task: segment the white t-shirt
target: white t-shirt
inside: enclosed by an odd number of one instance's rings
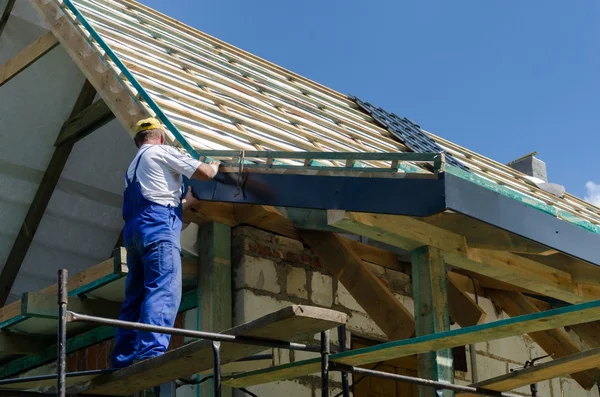
[[[179,206],[182,193],[182,175],[190,178],[199,166],[200,162],[170,146],[166,145],[155,145],[145,144],[140,147],[136,156],[130,165],[127,172],[127,176],[132,182],[136,164],[141,153],[144,153],[137,169],[137,179],[141,187],[142,195],[147,199],[155,203],[166,206],[170,204],[174,207]]]

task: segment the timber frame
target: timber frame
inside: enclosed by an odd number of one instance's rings
[[[388,337],[389,342],[374,347],[333,354],[329,359],[337,365],[360,365],[388,358],[419,354],[419,375],[435,381],[452,382],[454,374],[449,353],[453,347],[510,336],[527,334],[555,360],[525,371],[478,382],[473,386],[505,391],[551,377],[570,375],[587,390],[599,380],[600,316],[600,209],[571,195],[555,196],[540,189],[521,173],[428,132],[422,132],[444,150],[438,153],[415,153],[348,97],[193,29],[131,0],[30,0],[32,6],[51,29],[0,67],[0,88],[59,46],[65,50],[87,78],[69,116],[56,135],[53,155],[0,276],[0,300],[5,303],[73,147],[84,138],[115,118],[128,134],[138,119],[156,115],[168,129],[170,143],[202,160],[219,159],[225,162],[220,174],[211,182],[187,181],[200,201],[183,215],[185,221],[199,224],[203,249],[196,262],[184,259],[184,279],[187,290],[181,311],[202,305],[201,329],[216,332],[232,328],[230,235],[233,227],[248,225],[302,241],[318,256],[323,266],[338,279]],[[13,331],[0,337],[0,378],[12,376],[55,359],[55,350],[23,333],[32,327],[47,338],[56,315],[47,300],[56,294],[56,287],[25,294],[19,302],[0,308],[0,329]],[[82,314],[113,317],[119,302],[114,291],[121,288],[126,270],[123,249],[118,249],[113,259],[80,273],[70,291],[69,305]],[[306,361],[234,375],[225,380],[230,386],[241,387],[319,372],[319,360]],[[374,274],[369,263],[412,274],[415,311],[413,316]],[[68,328],[71,348],[81,348],[113,336],[107,327],[89,328]],[[486,295],[511,318],[491,323],[472,296]],[[105,377],[107,384],[97,389],[113,391],[129,378]],[[582,338],[591,350],[582,350],[564,329],[565,325]],[[0,35],[15,3],[9,0],[0,18]],[[447,153],[462,163],[469,171],[447,164]],[[450,331],[450,318],[462,328]],[[198,279],[198,268],[211,277]],[[424,387],[420,396],[431,395]],[[149,375],[159,369],[147,367]]]

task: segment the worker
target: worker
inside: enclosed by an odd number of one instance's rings
[[[139,151],[126,171],[123,210],[125,225],[123,234],[127,255],[128,272],[125,283],[125,299],[119,316],[119,320],[162,326],[173,327],[181,299],[182,291],[180,245],[180,234],[182,227],[182,212],[196,201],[191,192],[191,188],[183,195],[183,176],[204,181],[212,179],[218,172],[219,162],[202,163],[165,144],[165,132],[159,120],[149,117],[136,123],[134,141]],[[164,354],[169,344],[170,335],[136,330],[117,329],[111,363],[113,368],[122,368],[143,360]]]

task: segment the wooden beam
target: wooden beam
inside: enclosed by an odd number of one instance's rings
[[[202,276],[198,278],[198,309],[199,329],[211,332],[220,332],[232,327],[232,316],[233,312],[232,297],[231,239],[231,228],[225,224],[213,222],[199,226],[198,241],[200,249],[198,260],[199,272]],[[209,380],[200,386],[202,390],[201,394],[208,395],[213,388],[213,381]],[[232,392],[230,388],[222,389],[223,397],[231,396]]]
[[[106,61],[94,48],[90,43],[87,37],[79,32],[77,27],[70,20],[61,8],[60,4],[52,2],[29,1],[60,41],[62,46],[78,66],[86,78],[90,81],[106,102],[127,132],[133,135],[133,128],[138,120],[152,114],[145,105],[138,101],[136,97],[126,89],[118,79],[118,75],[113,68],[107,68]]]
[[[551,330],[531,333],[529,335],[533,341],[539,345],[546,353],[552,355],[552,359],[557,359],[575,354],[580,353],[580,350],[569,337],[567,333],[559,328]],[[541,311],[522,294],[518,293],[495,290],[488,290],[488,294],[494,303],[507,314],[512,317],[529,314],[539,313]],[[600,377],[600,370],[596,370],[576,373],[572,374],[573,379],[583,388],[589,390],[595,383],[595,379]]]
[[[447,272],[447,291],[449,306],[449,313],[453,320],[462,327],[473,326],[482,323],[486,319],[486,314],[484,310],[480,308],[478,304],[464,291],[456,280],[457,279],[456,274],[450,274],[453,272]]]
[[[334,354],[330,357],[330,361],[344,364],[357,366],[440,350],[514,336],[600,320],[600,301],[592,301],[543,312],[500,320],[471,327],[458,329],[404,340],[389,342],[370,347]],[[232,387],[243,387],[313,374],[320,371],[320,359],[316,358],[285,365],[234,376],[226,381]]]
[[[110,109],[101,98],[68,120],[63,126],[55,143],[57,147],[67,142],[77,142],[102,126],[114,119],[114,115]]]
[[[278,209],[268,206],[241,204],[235,204],[218,202],[200,201],[184,213],[184,221],[197,223],[201,225],[212,221],[226,224],[232,227],[240,225],[248,225],[288,237],[299,240],[299,231],[291,220],[286,218]],[[397,255],[388,251],[341,236],[347,242],[362,260],[368,262],[394,270],[399,270]]]
[[[202,213],[199,223],[203,224],[208,222],[225,220],[229,225],[234,226],[241,224],[245,224],[296,239],[300,239],[299,230],[295,228],[294,222],[284,217],[281,211],[273,207],[256,205],[220,203],[203,201],[195,206],[196,213],[187,212],[188,222],[195,218],[197,221]],[[338,235],[346,247],[359,256],[362,261],[367,262],[397,271],[402,271],[397,254],[380,248]],[[449,288],[450,297],[449,308],[453,319],[463,327],[473,325],[483,321],[485,314],[476,304],[451,284]]]
[[[439,333],[450,329],[445,265],[441,253],[438,249],[430,247],[422,247],[412,252],[412,264],[413,292],[415,312],[416,330],[417,337]],[[448,349],[418,354],[418,375],[423,378],[454,383],[454,371],[452,351]],[[439,392],[432,388],[419,386],[419,395],[423,397],[453,397],[455,392],[444,390]]]
[[[59,44],[59,42],[52,32],[47,32],[30,45],[26,47],[13,57],[5,62],[0,68],[0,87],[5,84],[40,58]]]
[[[12,287],[28,250],[32,242],[38,227],[71,151],[73,147],[73,143],[59,146],[55,149],[45,173],[39,185],[24,221],[13,245],[0,275],[0,306],[4,305]],[[71,113],[71,118],[90,105],[93,101],[96,92],[90,82],[86,80]]]
[[[478,249],[468,247],[465,237],[437,227],[410,217],[377,214],[355,213],[336,210],[330,210],[328,214],[328,224],[351,233],[358,234],[408,250],[412,250],[425,245],[432,246],[444,251],[444,260],[448,265],[488,277],[538,293],[571,303],[577,303],[598,298],[589,291],[585,291],[588,295],[582,296],[576,285],[573,284],[570,274],[512,253],[493,250]]]
[[[495,391],[508,391],[512,390],[535,383],[583,371],[600,366],[600,347],[564,357],[544,363],[480,382],[472,385],[483,389]],[[458,394],[463,397],[471,397],[475,394]]]
[[[369,316],[391,340],[405,339],[410,337],[414,334],[415,328],[413,316],[350,248],[343,238],[333,233],[314,231],[301,231],[301,237],[319,258],[323,266],[334,274],[354,298],[365,310]]]
[[[57,294],[35,293],[28,292],[23,294],[21,301],[21,313],[23,316],[54,319],[58,318],[57,303]],[[121,307],[121,303],[97,299],[88,299],[70,296],[68,299],[68,306],[69,310],[77,313],[101,317],[112,318],[118,318]]]
[[[360,257],[363,261],[375,264],[396,271],[402,271],[402,269],[397,254],[378,247],[347,238],[343,238],[345,242],[354,253]]]
[[[592,322],[583,324],[578,324],[568,327],[583,340],[582,341],[592,348],[600,346],[600,324],[597,322]]]
[[[6,4],[0,17],[0,37],[6,25],[16,1],[17,0],[8,0]]]
[[[180,378],[187,377],[213,367],[213,359],[211,341],[199,340],[168,352],[158,357],[144,361],[113,373],[95,379],[87,385],[69,390],[70,393],[86,393],[125,396]],[[346,323],[347,318],[346,314],[327,309],[305,306],[290,306],[250,322],[225,331],[226,334],[266,338],[281,340],[296,340]],[[242,344],[226,344],[221,345],[221,363],[226,364],[263,351],[265,347]]]

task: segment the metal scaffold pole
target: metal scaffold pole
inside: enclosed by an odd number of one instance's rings
[[[68,300],[67,291],[67,283],[68,273],[66,269],[60,269],[58,272],[58,309],[59,313],[58,334],[58,348],[57,357],[58,361],[57,378],[57,393],[58,397],[66,397],[66,342],[67,336],[66,332],[67,322],[67,304]]]

